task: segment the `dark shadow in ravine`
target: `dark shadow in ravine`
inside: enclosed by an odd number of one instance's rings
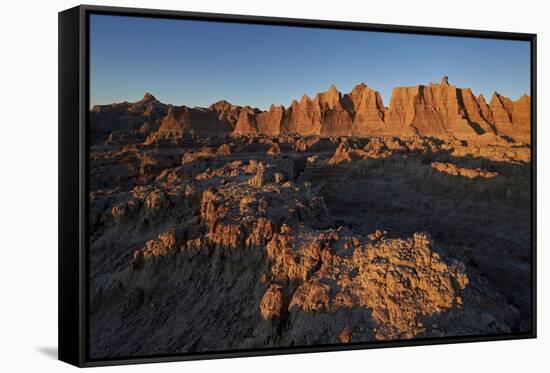
[[[403,237],[422,231],[429,233],[437,245],[435,249],[466,264],[467,273],[475,273],[490,281],[492,287],[505,296],[509,303],[518,309],[524,319],[530,318],[531,236],[531,163],[514,163],[500,162],[481,157],[455,157],[449,150],[435,153],[396,152],[388,158],[368,159],[334,166],[333,173],[322,173],[322,179],[316,181],[324,184],[320,192],[335,219],[335,224],[345,226],[361,234],[367,234],[378,229]],[[499,173],[495,178],[470,178],[445,174],[433,168],[431,162],[448,162],[457,166],[472,169],[479,168]]]

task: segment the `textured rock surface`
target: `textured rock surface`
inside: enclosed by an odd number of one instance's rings
[[[148,93],[138,102],[96,106],[90,110],[90,355],[95,358],[385,340],[520,332],[530,330],[531,201],[530,98],[525,95],[515,102],[495,92],[488,105],[483,95],[475,96],[470,89],[453,86],[445,76],[440,83],[396,88],[386,109],[379,93],[362,83],[343,95],[333,86],[311,98],[305,95],[287,108],[273,105],[266,111],[219,101],[207,108],[165,105]]]
[[[228,136],[233,119],[236,128],[276,128],[255,109],[237,108],[221,103],[218,114],[173,107],[163,120],[165,138],[133,143],[104,142],[90,147],[90,356],[109,357],[367,341],[518,332],[530,330],[530,146],[498,136],[477,136],[472,139],[438,138],[417,135],[354,137],[295,136],[283,133],[271,136]],[[354,127],[353,115],[340,117],[342,109],[365,116],[371,128],[383,128],[387,117],[375,93],[359,86],[349,98],[335,93],[334,89],[307,104],[319,106],[318,116],[332,116]],[[208,131],[191,134],[199,125],[186,122],[197,115],[205,115]],[[199,136],[203,133],[225,126],[222,136]],[[432,100],[447,88],[432,88]],[[276,118],[283,110],[274,106],[271,111]],[[486,105],[478,106],[486,119]]]
[[[431,84],[427,86],[421,86],[402,88],[395,88],[392,94],[387,124],[387,134],[405,133],[429,136],[440,136],[451,135],[461,138],[466,138],[487,133],[494,133],[489,123],[483,118],[477,101],[469,89],[461,89],[449,84],[445,76],[440,84]]]
[[[479,168],[473,169],[458,166],[452,163],[432,162],[432,167],[440,172],[455,176],[461,176],[469,178],[478,178],[476,177],[491,178],[496,177],[499,173],[480,169]]]
[[[363,83],[362,83],[355,86],[350,93],[346,97],[349,101],[353,115],[353,135],[367,135],[375,133],[384,126],[385,110],[380,94],[376,91],[368,87]]]
[[[272,105],[268,111],[258,114],[256,119],[257,123],[258,132],[263,134],[272,135],[278,135],[281,133],[281,129],[287,125],[286,122],[285,108],[282,106],[278,106]]]
[[[92,142],[105,142],[109,140],[114,140],[117,142],[141,142],[150,133],[158,129],[163,118],[167,112],[167,105],[160,103],[151,93],[146,93],[140,101],[133,103],[126,102],[109,105],[96,105],[90,111],[91,125],[91,138]]]
[[[212,111],[200,108],[189,108],[185,106],[174,107],[170,106],[165,117],[163,119],[159,129],[148,138],[149,143],[160,140],[178,140],[186,136],[212,136],[230,134],[233,129],[227,121],[223,120],[220,121],[218,116]]]
[[[238,120],[240,113],[242,108],[239,106],[230,104],[230,103],[224,100],[222,100],[210,105],[209,109],[213,111],[217,114],[220,121],[228,123],[231,128],[234,129]]]
[[[258,134],[258,125],[257,125],[254,111],[250,107],[246,107],[241,110],[238,120],[232,134],[238,135],[247,134]]]
[[[513,122],[524,130],[529,128],[530,124],[531,116],[531,101],[529,96],[524,95],[517,100],[518,101],[513,102],[512,110],[512,114]]]

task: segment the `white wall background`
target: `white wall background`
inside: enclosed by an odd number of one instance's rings
[[[5,0],[0,11],[0,302],[0,370],[4,372],[33,371],[68,371],[71,367],[56,360],[57,342],[57,12],[79,4],[75,1],[37,1]],[[549,109],[550,27],[544,1],[496,1],[462,0],[449,2],[416,0],[356,1],[349,0],[308,2],[296,0],[261,1],[255,0],[145,1],[141,0],[117,1],[89,1],[95,4],[196,11],[427,26],[538,33],[538,191],[538,290],[539,338],[535,340],[481,343],[359,351],[160,364],[109,368],[115,371],[172,371],[184,369],[189,372],[247,371],[266,372],[402,371],[443,372],[493,371],[505,372],[540,371],[549,368],[550,335],[548,315],[549,275],[549,256],[546,252],[550,240],[548,232],[550,200],[548,193],[550,152]]]

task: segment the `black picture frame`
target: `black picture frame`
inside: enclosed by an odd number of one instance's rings
[[[335,21],[267,17],[160,10],[80,5],[59,13],[59,165],[59,274],[59,335],[59,360],[81,367],[239,357],[393,347],[536,338],[536,163],[537,84],[536,75],[536,34],[375,24]],[[526,333],[434,338],[300,347],[288,347],[200,353],[130,357],[119,359],[90,359],[87,354],[88,316],[88,270],[87,266],[88,234],[87,230],[88,192],[88,138],[87,134],[89,105],[89,55],[88,22],[90,14],[99,14],[242,23],[354,30],[381,31],[385,32],[515,40],[530,42],[531,60],[531,192],[532,276],[531,280],[532,302],[532,330]]]

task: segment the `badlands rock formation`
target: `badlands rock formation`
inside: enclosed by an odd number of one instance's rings
[[[531,157],[529,141],[529,97],[514,102],[496,94],[489,103],[467,89],[455,88],[445,78],[440,84],[394,89],[389,109],[384,107],[379,93],[361,84],[344,96],[333,87],[312,99],[306,96],[286,109],[275,105],[265,112],[220,101],[205,109],[163,105],[150,95],[138,102],[93,107],[91,112],[90,189],[90,355],[95,358],[390,340],[525,332],[531,329]]]
[[[179,140],[185,136],[264,135],[272,136],[283,134],[330,136],[358,136],[363,137],[384,135],[393,136],[430,136],[469,139],[481,136],[506,136],[525,142],[530,142],[530,98],[525,95],[514,101],[495,92],[488,106],[482,94],[476,97],[469,88],[459,88],[449,83],[447,77],[443,77],[441,83],[408,87],[398,87],[393,90],[389,107],[385,107],[379,93],[362,83],[354,87],[351,92],[342,95],[333,84],[326,92],[317,94],[313,99],[305,95],[298,101],[294,100],[288,108],[272,105],[268,111],[233,105],[225,101],[220,101],[207,108],[191,108],[184,106],[166,106],[149,94],[135,104],[126,103],[100,106],[95,106],[91,111],[93,126],[91,130],[93,140],[104,141],[109,132],[129,133],[129,138],[140,139],[146,134],[150,143],[165,140]]]
[[[167,105],[160,102],[150,93],[146,93],[141,101],[133,103],[123,102],[110,105],[97,105],[92,108],[90,112],[90,116],[92,125],[90,131],[92,142],[103,142],[110,138],[111,140],[118,141],[122,140],[129,141],[133,140],[142,141],[145,135],[158,129],[163,118],[167,112]]]

